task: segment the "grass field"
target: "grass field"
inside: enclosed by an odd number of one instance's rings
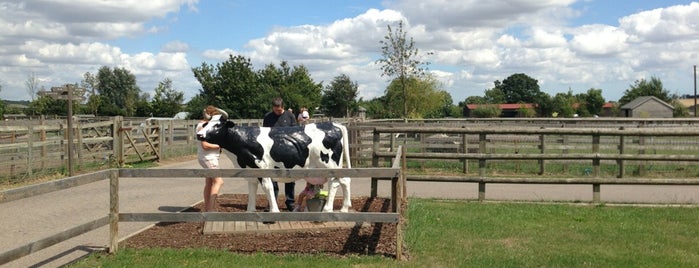
[[[589,205],[507,203],[486,203],[451,200],[410,199],[409,203],[405,238],[410,260],[401,261],[379,256],[349,256],[341,258],[319,255],[274,255],[261,252],[250,255],[238,254],[219,250],[203,249],[178,249],[122,250],[117,255],[94,254],[70,267],[326,267],[699,267],[699,207],[645,207]]]

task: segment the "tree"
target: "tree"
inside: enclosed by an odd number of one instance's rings
[[[496,85],[495,87],[491,89],[485,90],[484,95],[484,99],[485,103],[492,104],[498,104],[505,103],[505,96],[502,90],[499,85],[499,81],[496,81]]]
[[[81,87],[85,88],[89,95],[88,94],[87,106],[86,104],[87,109],[90,114],[97,115],[99,107],[101,104],[101,100],[97,91],[99,85],[97,77],[89,72],[87,72],[83,75],[83,79],[81,82]]]
[[[26,81],[25,80],[25,84],[27,91],[27,92],[30,96],[30,100],[33,101],[39,87],[39,80],[36,76],[34,72],[32,72],[28,77]]]
[[[313,81],[306,67],[302,66],[289,66],[288,62],[282,61],[279,67],[269,63],[263,70],[259,72],[259,82],[263,92],[267,93],[262,102],[264,111],[269,111],[271,99],[275,97],[282,97],[287,108],[297,108],[297,112],[300,107],[316,107],[321,104],[322,94],[322,83],[317,83]]]
[[[633,85],[630,85],[630,88],[624,91],[624,95],[619,99],[619,106],[622,106],[634,100],[639,97],[646,96],[653,96],[657,98],[666,102],[671,103],[672,97],[668,91],[664,89],[662,83],[660,79],[653,76],[649,82],[644,79],[636,80]]]
[[[172,88],[172,79],[166,78],[158,84],[158,85],[155,89],[155,95],[150,105],[152,110],[152,116],[161,117],[172,117],[177,113],[181,111],[181,106],[184,100],[184,93],[176,90]]]
[[[380,42],[383,58],[378,60],[377,63],[381,63],[382,76],[397,77],[402,92],[403,112],[403,117],[408,117],[408,93],[407,80],[414,77],[419,77],[423,75],[425,70],[424,66],[429,64],[418,59],[418,49],[414,47],[414,42],[412,37],[407,39],[407,33],[403,31],[403,22],[400,21],[395,33],[389,24],[387,25],[388,33]]]
[[[97,78],[97,88],[100,98],[99,102],[98,113],[102,115],[113,115],[134,116],[136,112],[136,106],[140,92],[140,88],[136,84],[136,77],[124,68],[116,68],[112,69],[103,65],[98,71]]]
[[[324,89],[321,101],[322,106],[325,108],[325,114],[334,117],[350,117],[352,111],[356,109],[358,105],[357,104],[358,86],[356,82],[352,82],[349,76],[342,74],[335,77],[331,83]]]
[[[227,61],[213,65],[202,63],[201,67],[193,68],[192,70],[196,79],[198,80],[202,87],[199,94],[203,97],[195,104],[200,105],[204,102],[204,106],[188,108],[189,112],[193,110],[200,114],[202,109],[207,105],[214,105],[227,111],[230,118],[261,118],[269,108],[269,104],[271,100],[263,88],[259,86],[258,75],[254,72],[250,59],[240,56],[235,56],[230,55]]]
[[[380,119],[387,118],[395,118],[395,112],[388,108],[387,96],[382,96],[370,100],[365,102],[362,98],[358,101],[359,105],[367,109],[366,114],[368,118]]]
[[[414,76],[402,81],[397,78],[388,86],[385,94],[388,108],[394,111],[400,110],[399,107],[403,104],[403,100],[407,100],[411,104],[407,111],[407,118],[424,118],[429,115],[433,116],[441,113],[444,106],[446,96],[444,91],[439,87],[439,82],[430,75],[422,79]],[[401,95],[406,92],[409,93],[406,95]],[[452,96],[448,96],[450,100]]]
[[[574,107],[575,103],[578,103],[577,98],[573,95],[571,89],[566,93],[557,93],[553,98],[552,104],[553,108],[553,112],[555,112],[558,117],[572,117],[576,113],[576,109]]]
[[[501,82],[495,81],[495,88],[499,88],[503,94],[505,103],[536,103],[541,92],[538,83],[538,81],[522,73],[518,73],[510,76]]]
[[[586,93],[582,93],[577,95],[576,97],[579,102],[578,113],[582,115],[599,115],[601,112],[605,102],[604,96],[603,98],[602,94],[602,90],[598,89],[590,88]]]

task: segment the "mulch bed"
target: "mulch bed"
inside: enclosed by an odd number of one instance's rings
[[[241,234],[202,234],[203,222],[178,222],[176,223],[160,223],[126,240],[125,248],[204,248],[223,249],[240,253],[248,253],[263,252],[277,254],[322,254],[338,256],[353,255],[380,255],[395,258],[396,250],[396,223],[378,223],[364,224],[349,228],[290,231],[277,233]],[[363,212],[387,212],[390,208],[390,199],[380,198],[357,197],[352,199],[352,209]],[[217,211],[222,212],[245,212],[247,205],[247,194],[224,194],[218,198]],[[263,195],[257,195],[257,210],[262,212],[268,203]],[[203,208],[201,203],[185,211],[198,212]],[[341,206],[341,200],[337,199],[334,205],[336,212]],[[283,200],[279,200],[278,204],[284,204]]]

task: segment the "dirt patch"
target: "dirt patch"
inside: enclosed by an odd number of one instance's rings
[[[245,253],[264,252],[278,254],[322,254],[339,256],[350,255],[380,255],[395,258],[396,246],[396,224],[390,223],[373,223],[347,228],[308,230],[274,233],[244,234],[202,234],[203,223],[197,222],[193,223],[180,222],[176,223],[160,223],[126,240],[125,246],[129,248],[205,248],[224,249],[234,252]],[[353,210],[367,212],[387,212],[390,208],[390,199],[359,197],[352,198]],[[246,211],[247,195],[241,194],[227,194],[220,197],[217,208],[221,212],[242,212]],[[257,195],[258,212],[262,210],[267,206],[267,202],[263,195]],[[196,212],[201,211],[203,204],[199,204],[186,211]],[[336,200],[334,206],[337,211],[341,206],[341,200]]]

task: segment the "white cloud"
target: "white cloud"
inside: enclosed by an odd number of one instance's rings
[[[620,19],[620,26],[631,36],[633,41],[638,42],[670,42],[688,40],[695,40],[699,35],[699,23],[696,22],[699,17],[699,3],[693,2],[688,5],[681,5],[641,12],[624,17]]]
[[[584,55],[595,56],[608,56],[619,53],[626,50],[628,47],[627,41],[628,35],[618,28],[604,25],[586,25],[575,30],[576,34],[571,41],[571,48]]]

